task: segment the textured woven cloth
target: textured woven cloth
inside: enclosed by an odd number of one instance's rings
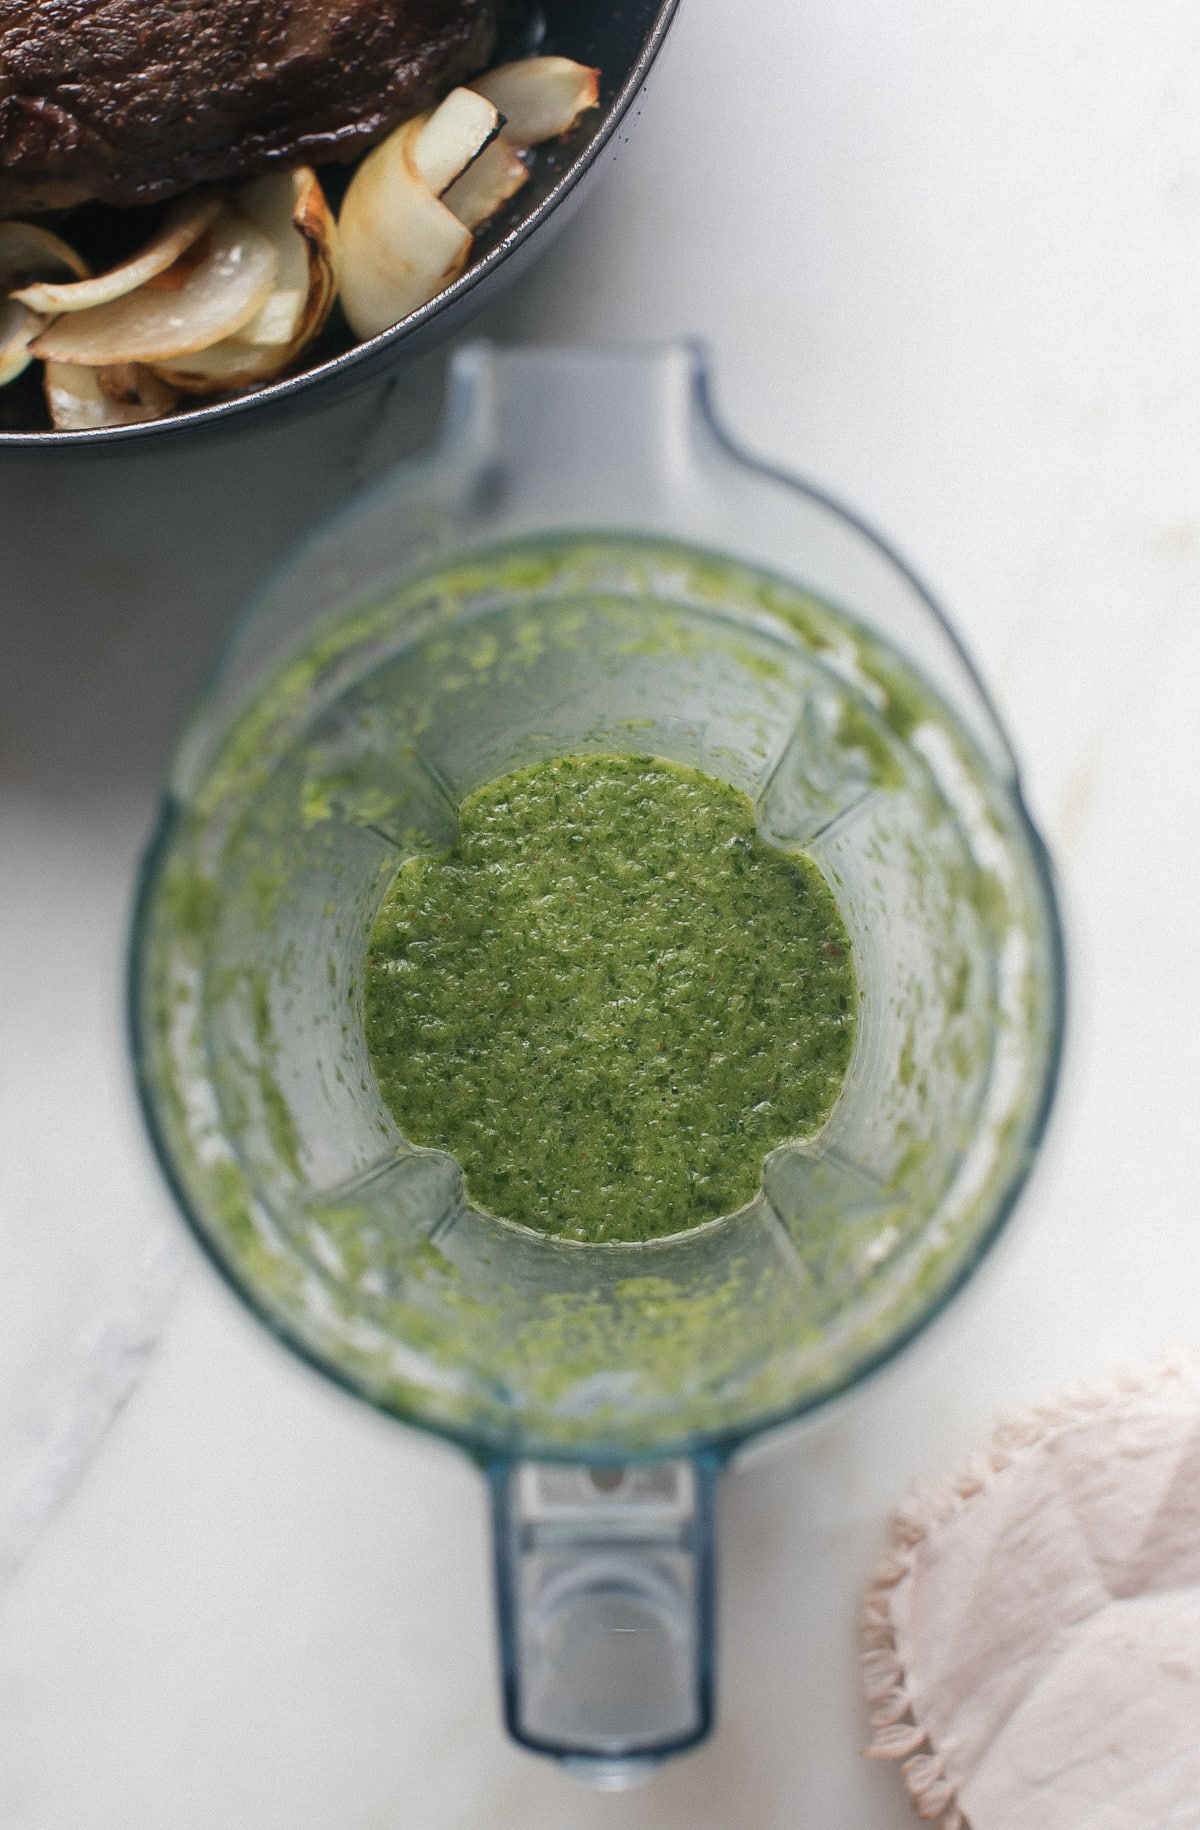
[[[863,1666],[872,1712],[872,1756],[899,1760],[919,1815],[949,1830],[1200,1830],[1200,1363],[1179,1358],[1147,1375],[1124,1375],[1105,1389],[1080,1391],[999,1426],[991,1446],[952,1480],[912,1495],[893,1515],[893,1543],[865,1598]]]

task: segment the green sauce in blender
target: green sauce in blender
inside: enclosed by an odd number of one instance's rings
[[[561,1238],[594,1243],[649,1240],[682,1232],[746,1205],[757,1194],[762,1159],[780,1143],[814,1136],[827,1119],[843,1084],[853,1043],[857,997],[850,941],[831,891],[813,861],[772,848],[759,837],[748,797],[709,775],[655,758],[599,754],[563,757],[495,779],[465,800],[453,849],[403,863],[372,930],[363,993],[368,1052],[382,1096],[409,1142],[446,1151],[461,1164],[471,1202],[495,1215]]]

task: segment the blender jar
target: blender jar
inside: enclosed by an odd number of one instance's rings
[[[486,1469],[494,1495],[497,1586],[507,1722],[514,1736],[603,1784],[623,1785],[707,1732],[712,1716],[712,1482],[737,1446],[848,1391],[916,1335],[974,1269],[1010,1211],[1040,1141],[1057,1069],[1064,995],[1059,927],[1046,856],[1023,806],[1013,757],[984,691],[945,623],[910,573],[864,526],[815,492],[748,462],[731,447],[709,411],[702,360],[689,346],[605,352],[494,350],[479,344],[455,357],[441,442],[312,540],[251,608],[184,736],[143,873],[132,953],[132,1039],[143,1106],[164,1169],[196,1234],[235,1289],[288,1345],[375,1406],[462,1444]],[[372,921],[402,860],[452,843],[461,802],[486,781],[546,758],[590,752],[659,756],[716,775],[749,795],[766,842],[813,858],[833,891],[852,941],[861,1005],[845,1088],[818,1137],[772,1150],[748,1207],[669,1238],[605,1246],[549,1238],[473,1206],[454,1158],[405,1139],[381,1099],[366,1056],[360,1000]]]

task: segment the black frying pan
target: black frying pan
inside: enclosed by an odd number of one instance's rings
[[[510,206],[479,235],[472,263],[462,277],[395,327],[364,343],[356,344],[339,311],[306,355],[303,372],[230,399],[200,403],[160,421],[86,431],[52,431],[42,402],[40,363],[0,392],[0,453],[30,453],[196,436],[246,415],[296,413],[374,380],[405,354],[415,353],[454,332],[547,246],[608,162],[619,127],[637,98],[680,0],[513,0],[493,63],[536,50],[571,57],[601,70],[600,111],[589,115],[565,142],[538,148],[533,176]],[[342,167],[321,172],[333,201],[339,200],[348,175]],[[113,213],[95,212],[83,230],[101,238],[112,231]],[[84,247],[96,265],[104,264],[105,250],[88,241]],[[112,260],[128,250],[114,247]]]

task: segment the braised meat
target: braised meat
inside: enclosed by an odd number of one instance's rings
[[[0,215],[69,206],[93,197],[121,205],[151,202],[201,183],[297,164],[350,158],[390,126],[488,62],[498,0],[0,0]]]

